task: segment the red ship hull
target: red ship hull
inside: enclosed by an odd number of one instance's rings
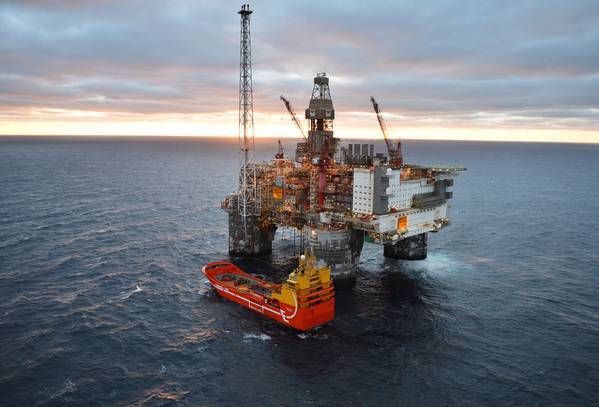
[[[226,262],[212,262],[202,268],[202,272],[219,295],[232,301],[236,302],[253,311],[275,320],[284,325],[300,330],[305,331],[328,322],[334,318],[334,298],[332,294],[327,301],[306,307],[294,306],[274,301],[267,295],[270,291],[278,289],[280,285],[271,283],[248,274],[233,264]],[[240,280],[247,284],[237,286],[233,283]],[[230,277],[237,277],[237,280],[231,280]],[[251,288],[247,288],[248,284]]]

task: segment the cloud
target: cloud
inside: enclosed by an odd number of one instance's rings
[[[524,127],[588,130],[597,138],[599,94],[599,5],[593,1],[487,1],[385,2],[311,2],[258,1],[253,4],[252,27],[255,109],[265,114],[281,115],[284,111],[278,97],[283,92],[301,113],[308,100],[315,71],[325,71],[331,76],[331,90],[337,111],[370,113],[369,96],[374,94],[390,117],[412,126],[457,126],[480,128]],[[78,112],[99,112],[123,119],[127,114],[153,116],[176,114],[222,114],[237,109],[239,19],[233,3],[175,1],[33,1],[6,1],[0,4],[0,112],[4,120],[32,120],[28,113],[47,109]]]

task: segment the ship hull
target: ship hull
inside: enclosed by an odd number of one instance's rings
[[[247,274],[236,266],[227,262],[213,262],[203,267],[202,272],[215,290],[222,297],[235,302],[255,312],[275,320],[281,324],[299,330],[306,331],[334,319],[334,297],[325,302],[305,308],[285,304],[274,304],[267,296],[261,295],[253,291],[243,291],[221,281],[218,277],[224,274],[240,276],[253,282],[262,287],[276,288],[276,285]]]

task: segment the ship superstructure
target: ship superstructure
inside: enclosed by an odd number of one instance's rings
[[[285,158],[281,149],[271,162],[253,163],[248,160],[249,141],[247,129],[253,126],[251,92],[251,55],[249,45],[249,19],[251,12],[248,5],[243,5],[241,15],[240,138],[243,158],[240,171],[240,189],[226,198],[223,205],[229,216],[229,251],[232,256],[268,255],[272,250],[272,243],[277,227],[292,227],[302,232],[309,250],[331,267],[331,273],[336,281],[355,281],[356,269],[364,241],[384,245],[384,256],[406,260],[419,260],[427,257],[427,233],[438,231],[449,224],[448,201],[453,194],[447,189],[453,185],[453,177],[465,168],[451,167],[426,167],[404,163],[400,142],[395,144],[388,138],[386,125],[376,100],[371,100],[388,148],[388,155],[374,152],[374,145],[353,143],[342,146],[339,138],[334,137],[335,112],[329,84],[329,77],[324,73],[318,73],[314,78],[312,94],[305,112],[308,128],[307,137],[289,101],[281,97],[294,122],[306,137],[297,146],[294,159]]]

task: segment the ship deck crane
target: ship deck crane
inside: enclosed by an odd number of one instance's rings
[[[402,141],[398,140],[395,146],[388,136],[387,126],[385,121],[380,110],[379,106],[374,97],[370,98],[379,123],[379,125],[381,130],[386,144],[389,156],[389,160],[391,165],[401,167],[403,164],[403,157],[401,147],[401,142]]]

